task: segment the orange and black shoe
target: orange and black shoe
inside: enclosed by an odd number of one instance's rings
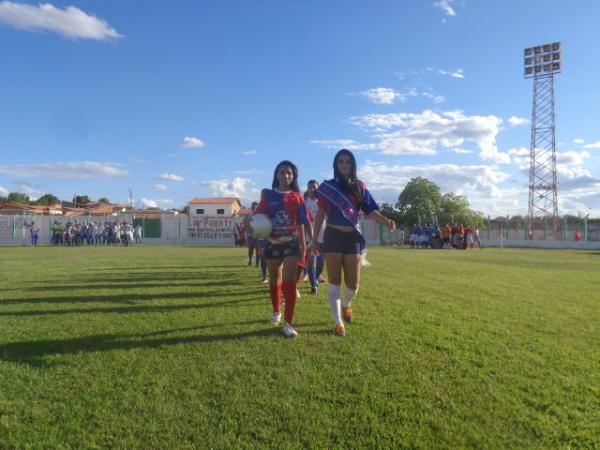
[[[346,307],[343,307],[342,310],[342,315],[344,320],[348,323],[352,323],[352,317],[353,315],[352,310],[350,306]]]
[[[334,331],[334,335],[340,337],[345,337],[346,335],[345,328],[343,324],[337,324],[335,327]]]

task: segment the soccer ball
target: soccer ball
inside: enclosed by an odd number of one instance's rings
[[[252,236],[256,239],[263,239],[267,238],[270,234],[272,230],[272,224],[271,220],[268,215],[260,214],[254,214],[250,220],[250,226],[252,230]]]

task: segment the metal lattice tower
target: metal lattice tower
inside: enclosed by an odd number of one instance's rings
[[[525,77],[534,79],[533,90],[530,159],[529,186],[528,224],[531,237],[535,219],[549,219],[556,237],[558,237],[558,217],[557,194],[558,187],[556,169],[554,74],[560,72],[562,67],[561,58],[561,43],[554,43],[525,49]]]

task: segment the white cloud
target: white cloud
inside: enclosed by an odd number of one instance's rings
[[[375,132],[373,136],[379,141],[375,144],[365,144],[374,148],[363,148],[367,150],[373,149],[378,150],[385,154],[410,154],[431,155],[436,154],[437,147],[452,148],[462,145],[466,142],[475,142],[480,150],[479,157],[483,160],[492,160],[497,163],[509,163],[510,159],[508,155],[498,151],[496,144],[496,137],[499,132],[502,120],[495,116],[467,116],[460,110],[449,111],[439,114],[428,109],[420,113],[406,113],[372,114],[350,118],[350,123],[364,128],[368,131]]]
[[[23,181],[18,181],[20,182],[15,182],[17,186],[16,191],[24,194],[30,197],[31,200],[36,200],[45,193],[40,190],[35,186],[27,182]]]
[[[438,2],[434,3],[434,5],[441,9],[448,16],[456,16],[456,13],[450,4],[454,2],[454,0],[441,0]]]
[[[459,148],[455,148],[451,149],[451,151],[456,154],[469,154],[474,153],[472,152],[474,151],[465,149]]]
[[[410,88],[402,92],[399,92],[391,88],[386,88],[380,87],[366,90],[358,94],[365,97],[375,104],[386,104],[390,105],[399,102],[406,102],[408,98],[418,96],[417,90]]]
[[[257,201],[260,197],[260,190],[255,187],[253,181],[247,178],[236,177],[232,179],[226,179],[212,180],[201,182],[200,184],[209,188],[213,196],[218,197],[237,197],[241,199],[243,203],[248,203],[252,201]]]
[[[239,175],[258,175],[262,174],[262,171],[255,169],[247,169],[245,170],[237,170],[233,171],[234,174]]]
[[[584,164],[586,158],[587,158],[591,155],[585,151],[580,152],[574,151],[567,151],[565,152],[556,152],[556,160],[557,166],[561,164],[566,165],[575,165],[579,166]]]
[[[157,200],[142,198],[137,202],[138,207],[147,208],[163,208],[168,207],[173,205],[173,200],[167,199],[155,199]]]
[[[166,174],[161,174],[155,177],[159,180],[178,181],[179,182],[184,181],[184,177],[175,174],[171,174],[165,173]]]
[[[530,149],[525,147],[519,147],[517,148],[513,148],[509,149],[507,153],[510,157],[512,163],[516,165],[521,169],[525,169],[529,167],[530,163]]]
[[[257,154],[257,151],[255,150],[250,150],[242,152],[242,155],[249,156],[253,156]]]
[[[120,34],[105,21],[97,18],[93,15],[89,15],[74,6],[69,6],[62,10],[48,3],[40,4],[36,6],[5,1],[0,4],[0,24],[4,24],[20,30],[31,31],[51,31],[73,39],[78,38],[100,40],[122,38]]]
[[[205,143],[201,140],[195,137],[191,137],[185,136],[181,142],[180,141],[179,147],[186,148],[201,148],[205,146]]]
[[[4,173],[15,176],[30,177],[44,177],[56,179],[86,179],[108,177],[126,176],[130,173],[126,170],[122,169],[116,164],[110,163],[86,162],[58,163],[53,163],[34,165],[6,165],[0,164],[0,173]]]
[[[470,202],[472,207],[493,215],[500,211],[504,214],[506,210],[517,211],[520,207],[515,191],[508,194],[501,186],[511,175],[492,166],[482,165],[469,165],[463,166],[455,164],[411,165],[388,164],[369,161],[359,167],[359,177],[364,180],[371,192],[378,201],[385,201],[392,204],[396,202],[399,195],[411,178],[424,177],[437,184],[443,192],[451,192],[461,195],[466,195]],[[525,202],[526,206],[526,191],[524,187]]]
[[[464,79],[465,77],[463,69],[458,69],[454,71],[450,71],[441,69],[437,71],[439,74],[444,75],[451,76],[449,77],[460,79]]]
[[[4,196],[4,197],[8,196],[9,192],[7,189],[1,186],[0,187],[0,196]]]
[[[584,145],[584,148],[593,149],[600,149],[600,141],[597,141],[597,142],[589,144]]]
[[[445,97],[440,95],[436,95],[430,92],[424,91],[426,92],[421,92],[421,96],[423,96],[427,98],[432,99],[435,104],[445,103],[446,99]]]
[[[160,184],[155,184],[151,186],[151,189],[158,192],[163,192],[168,190],[168,188],[166,185]]]
[[[513,126],[515,126],[524,125],[529,123],[529,119],[525,118],[515,117],[517,116],[511,116],[508,120],[509,124]]]
[[[434,3],[434,7],[435,6],[441,9],[446,15],[447,16],[456,16],[456,11],[452,8],[451,3],[453,3],[453,0],[441,0],[438,2]]]
[[[345,148],[351,150],[375,150],[379,149],[378,144],[364,144],[353,140],[347,139],[339,139],[337,140],[311,140],[309,143],[323,146],[327,148],[334,149],[338,149]]]
[[[573,140],[574,143],[579,145],[583,145],[585,142],[585,140],[580,138],[577,138]]]

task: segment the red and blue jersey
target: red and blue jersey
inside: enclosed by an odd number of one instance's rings
[[[356,209],[357,211],[360,210],[367,215],[373,211],[379,209],[379,207],[368,190],[363,182],[359,180],[358,183],[362,196],[362,202],[360,202],[354,193],[348,193],[344,195],[349,199]],[[353,225],[341,212],[338,207],[331,205],[331,203],[321,196],[318,196],[318,202],[319,208],[325,211],[328,224],[344,226]],[[338,185],[340,184],[334,180],[327,180]]]
[[[276,237],[289,235],[297,233],[297,226],[309,223],[303,197],[299,192],[290,191],[282,192],[270,189],[263,189],[262,196],[260,202],[255,211],[256,214],[264,214],[270,216],[272,223],[272,229],[271,236]]]

